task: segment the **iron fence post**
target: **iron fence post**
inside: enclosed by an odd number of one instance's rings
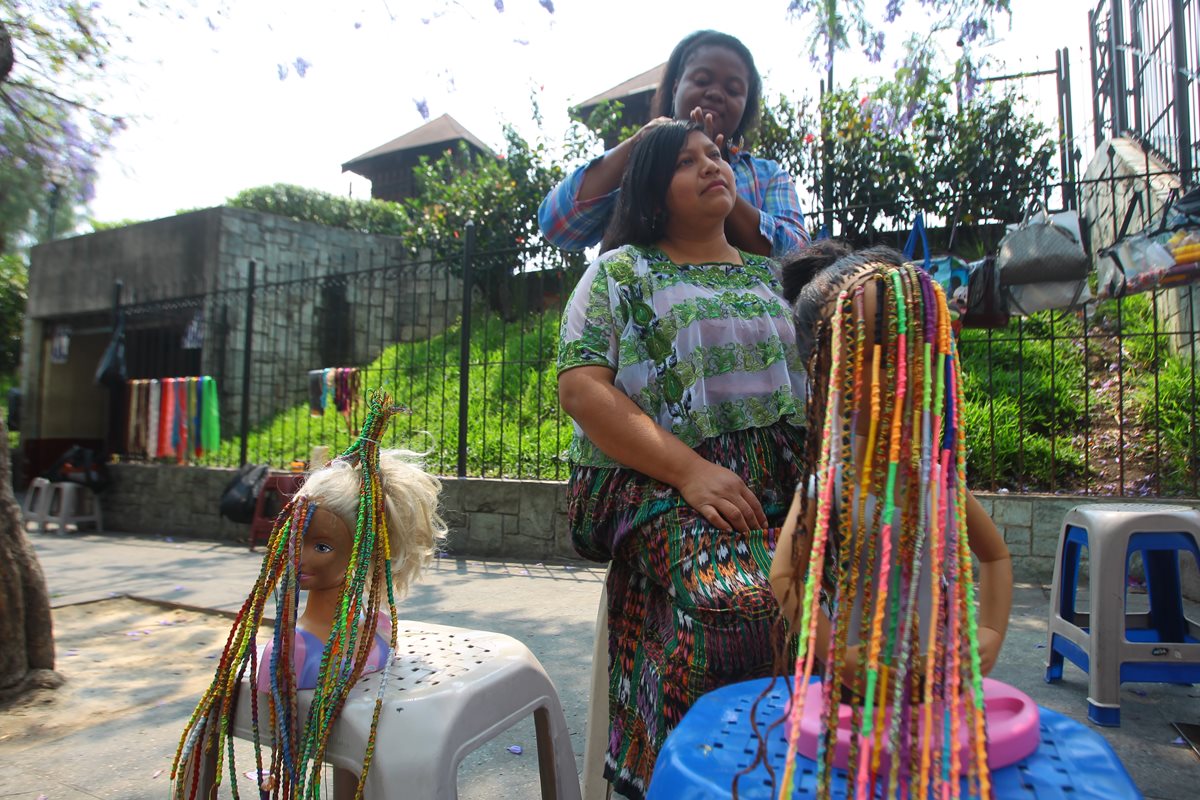
[[[1125,35],[1122,0],[1112,0],[1110,7],[1109,47],[1110,53],[1110,68],[1112,72],[1111,121],[1111,136],[1116,137],[1123,136],[1128,126],[1128,100],[1125,69]]]
[[[462,271],[462,321],[460,331],[460,360],[457,476],[461,478],[466,476],[467,462],[467,425],[469,401],[469,369],[471,322],[472,261],[475,234],[475,227],[473,221],[467,221],[465,226]]]
[[[1174,71],[1174,103],[1175,107],[1179,149],[1178,164],[1181,181],[1185,187],[1193,183],[1192,171],[1193,167],[1192,154],[1193,145],[1189,111],[1190,102],[1189,82],[1195,78],[1189,78],[1189,61],[1187,47],[1187,29],[1182,0],[1173,0],[1171,4]]]
[[[248,268],[247,290],[244,325],[242,382],[240,418],[240,455],[239,466],[243,466],[247,463],[248,449],[250,394],[252,367],[253,326],[256,262],[251,258]]]

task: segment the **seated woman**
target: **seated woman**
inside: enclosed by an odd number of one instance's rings
[[[245,674],[259,690],[250,704],[258,773],[264,776],[259,789],[285,799],[313,796],[319,791],[326,743],[351,686],[365,673],[388,669],[396,643],[394,602],[430,561],[446,529],[438,513],[439,480],[421,470],[409,452],[380,450],[379,443],[394,408],[385,394],[373,395],[363,430],[349,449],[327,466],[313,473],[276,519],[259,578],[235,622],[212,684],[185,729],[172,770],[173,798],[208,798],[220,783],[227,739],[233,737],[232,720],[240,677]],[[277,597],[275,633],[260,655],[254,644],[268,599]],[[335,770],[334,798],[355,796],[354,775]],[[296,691],[313,690],[312,712],[307,719],[297,718]],[[269,766],[261,763],[260,727],[267,727],[273,747]],[[373,751],[368,747],[356,786],[359,794],[365,784]],[[229,747],[228,777],[236,783],[238,773]],[[380,706],[386,676],[376,694],[376,715]],[[307,592],[303,613],[298,613],[301,590]]]
[[[612,562],[607,579],[610,727],[604,774],[616,791],[630,798],[643,798],[662,742],[701,694],[729,683],[770,674],[780,613],[766,580],[777,525],[781,524],[796,480],[803,390],[793,328],[772,261],[732,247],[726,236],[726,220],[736,204],[732,169],[698,123],[665,122],[648,130],[633,150],[604,252],[584,273],[564,312],[559,353],[559,396],[564,409],[577,423],[569,451],[568,513],[574,546],[584,557]]]
[[[832,760],[838,724],[837,700],[854,704],[850,770],[860,789],[883,779],[888,797],[898,797],[897,781],[939,786],[942,720],[971,725],[975,775],[986,783],[981,680],[995,665],[1006,631],[1012,596],[1011,559],[999,531],[966,487],[960,368],[943,291],[922,268],[903,264],[899,253],[883,247],[846,255],[836,244],[821,244],[784,269],[785,286],[795,314],[799,347],[810,382],[808,426],[801,478],[772,563],[769,579],[800,646],[795,666],[799,689],[818,671],[824,682],[822,724],[826,757]],[[878,777],[879,751],[887,741],[893,767]],[[804,711],[804,692],[799,690],[793,714],[793,737]],[[979,563],[978,611],[972,573],[972,555]],[[958,786],[959,759],[951,758],[951,785]]]

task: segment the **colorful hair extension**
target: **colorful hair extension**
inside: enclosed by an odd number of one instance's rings
[[[211,785],[219,785],[223,774],[228,774],[233,798],[238,797],[232,723],[238,686],[248,670],[255,759],[263,798],[319,798],[325,754],[332,728],[351,688],[368,661],[381,607],[386,603],[392,620],[390,648],[395,653],[398,629],[384,491],[380,479],[380,440],[394,411],[389,395],[377,391],[370,396],[368,413],[359,437],[338,458],[355,466],[361,478],[357,517],[344,586],[331,632],[324,648],[307,720],[299,720],[293,661],[294,632],[298,615],[300,562],[303,542],[318,503],[301,492],[278,514],[257,581],[234,621],[213,680],[184,729],[171,772],[174,799],[195,798],[209,759],[216,760]],[[278,597],[271,663],[258,664],[257,636],[269,596]],[[269,670],[268,732],[273,748],[268,771],[263,766],[261,713],[256,689],[260,667]],[[376,730],[391,658],[383,668],[356,796],[361,797],[374,751]],[[224,755],[228,754],[228,771],[223,770]]]
[[[810,422],[802,482],[800,526],[806,525],[809,497],[817,504],[813,530],[796,532],[811,539],[807,565],[799,565],[792,590],[800,601],[797,652],[781,798],[792,797],[797,746],[808,681],[815,674],[823,680],[815,780],[817,798],[830,798],[843,675],[856,671],[850,690],[862,692],[854,707],[845,796],[863,800],[876,797],[953,798],[966,795],[990,798],[982,683],[977,644],[972,569],[965,518],[966,487],[959,362],[943,291],[926,272],[914,266],[866,261],[833,287],[810,360]],[[827,652],[815,653],[819,618],[824,609],[832,627]],[[959,735],[970,745],[965,775],[959,764]],[[855,669],[846,668],[850,645],[857,644],[862,654]],[[927,620],[921,612],[924,602],[931,603]],[[854,625],[856,599],[862,609]],[[920,589],[923,573],[931,585]]]

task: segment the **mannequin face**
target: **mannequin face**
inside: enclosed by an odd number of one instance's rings
[[[353,541],[350,529],[338,516],[318,506],[305,537],[301,557],[300,588],[309,591],[321,591],[340,588],[344,584]]]

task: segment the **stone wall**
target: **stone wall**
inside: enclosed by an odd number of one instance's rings
[[[305,400],[308,370],[330,367],[362,367],[377,358],[383,349],[396,343],[423,340],[440,333],[456,320],[461,309],[462,283],[441,263],[408,260],[395,238],[362,234],[240,209],[222,208],[218,252],[221,271],[217,287],[244,287],[250,259],[256,262],[256,286],[253,333],[251,426]],[[221,375],[223,416],[233,422],[240,419],[245,330],[245,294],[237,290],[212,297],[230,308],[205,312],[210,319],[226,319],[219,346],[205,347],[205,368],[208,374]]]
[[[1022,582],[1049,584],[1052,578],[1057,544],[1065,514],[1074,506],[1102,502],[1133,502],[1126,498],[1079,497],[1052,495],[975,493],[977,498],[1001,531],[1012,555],[1015,579]],[[1200,574],[1193,559],[1183,558],[1181,562],[1185,596],[1200,601]],[[1137,503],[1182,505],[1200,509],[1200,500],[1148,500],[1138,499]]]
[[[443,512],[451,530],[446,549],[453,554],[521,560],[576,558],[567,528],[565,483],[443,477]],[[218,497],[236,471],[229,469],[113,464],[114,485],[102,497],[106,525],[113,530],[195,536],[230,541],[245,541],[249,526],[231,523],[217,515]],[[1050,584],[1057,544],[1064,515],[1075,505],[1097,502],[1127,502],[1118,498],[1089,498],[1050,495],[978,494],[978,499],[1000,529],[1012,554],[1016,581]],[[1192,560],[1183,558],[1185,595],[1200,601],[1200,577]],[[1137,502],[1184,504],[1200,509],[1200,501],[1141,501]]]
[[[558,482],[518,481],[447,477],[443,479],[443,513],[451,530],[446,550],[455,554],[529,560],[575,557],[566,524],[565,484]],[[247,541],[249,525],[231,523],[218,515],[219,496],[237,471],[232,469],[134,464],[112,464],[113,484],[101,497],[106,527],[115,531],[201,537],[227,541]]]

